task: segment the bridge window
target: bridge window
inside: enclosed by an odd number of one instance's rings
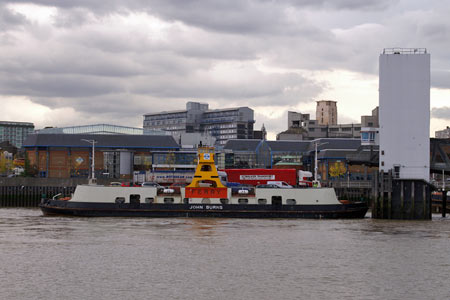
[[[174,198],[164,198],[164,203],[169,204],[174,203]]]
[[[130,197],[130,204],[133,204],[140,203],[140,195],[138,194],[131,194]]]
[[[115,203],[120,204],[125,203],[125,198],[123,197],[116,197],[115,199]]]
[[[288,205],[295,205],[296,204],[296,200],[294,199],[287,199],[286,202]]]
[[[201,167],[201,171],[203,171],[207,172],[211,171],[211,166],[209,165],[204,165]]]
[[[258,200],[258,204],[263,205],[267,204],[267,199],[261,198],[259,199]]]

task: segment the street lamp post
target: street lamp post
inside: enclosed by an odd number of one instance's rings
[[[313,185],[319,187],[318,174],[318,162],[317,155],[318,151],[317,147],[323,145],[328,144],[328,142],[321,143],[315,142],[315,152],[314,169],[314,178]]]
[[[81,141],[84,141],[92,144],[92,164],[91,168],[92,170],[91,177],[89,181],[89,184],[94,184],[96,183],[95,172],[95,143],[97,143],[97,141],[92,139],[92,140],[85,139],[81,139]]]

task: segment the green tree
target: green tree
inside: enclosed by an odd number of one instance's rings
[[[11,172],[13,167],[13,161],[12,159],[8,157],[8,153],[5,151],[0,153],[0,173],[3,174],[7,174]]]

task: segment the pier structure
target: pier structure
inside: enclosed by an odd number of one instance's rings
[[[372,218],[385,219],[394,219],[427,220],[431,219],[432,212],[431,205],[431,195],[433,188],[428,182],[420,179],[400,179],[391,169],[388,173],[380,172],[375,178],[374,187],[372,191],[373,195],[372,212]]]
[[[373,218],[396,219],[431,219],[431,191],[432,187],[429,182],[430,172],[430,141],[429,137],[430,127],[430,55],[425,48],[390,48],[384,49],[379,58],[379,118],[380,122],[379,135],[380,146],[379,155],[379,168],[380,172],[379,181],[375,186],[375,200],[372,214]]]

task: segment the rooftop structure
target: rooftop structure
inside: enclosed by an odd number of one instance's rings
[[[83,147],[81,148],[91,147],[91,144],[82,141],[85,140],[95,140],[98,142],[95,145],[96,148],[121,148],[125,149],[132,148],[159,149],[179,149],[179,145],[175,141],[172,136],[147,136],[129,135],[97,134],[30,134],[24,143],[23,147],[51,147],[55,148],[60,147]]]
[[[337,125],[337,108],[336,101],[328,100],[319,100],[321,101],[317,101],[316,112],[316,121],[317,119],[319,125]]]
[[[382,55],[387,54],[427,54],[427,49],[425,48],[403,48],[397,47],[395,48],[385,48],[384,47]]]
[[[52,127],[36,130],[36,133],[43,134],[118,134],[141,135],[171,135],[165,131],[157,130],[145,130],[142,128],[138,128],[122,126],[107,124],[94,124],[92,125],[86,125],[66,127]]]
[[[312,140],[320,138],[361,138],[361,127],[378,127],[379,122],[378,119],[378,107],[374,108],[372,111],[372,115],[368,116],[361,116],[361,123],[337,124],[323,124],[321,125],[319,121],[310,119],[310,115],[291,111],[288,112],[288,129],[278,134],[277,135],[277,140]],[[334,105],[336,101],[322,101],[322,104],[328,102]],[[319,118],[321,118],[322,113],[320,108]],[[337,116],[332,119],[337,121]],[[335,109],[334,112],[338,113]]]
[[[373,128],[379,127],[379,108],[378,106],[372,110],[372,114],[369,116],[361,116],[361,127],[375,127]]]

